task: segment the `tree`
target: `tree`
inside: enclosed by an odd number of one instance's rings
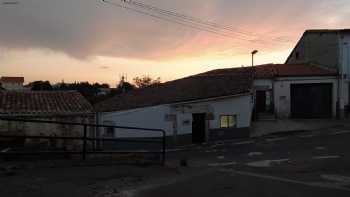
[[[143,76],[141,77],[137,77],[133,79],[134,83],[135,84],[137,88],[144,88],[150,86],[157,85],[161,83],[161,81],[159,77],[155,79],[150,78],[152,77],[147,76]]]
[[[32,91],[49,91],[53,90],[53,88],[50,83],[49,81],[35,81],[30,83],[26,86],[29,87],[30,87]]]

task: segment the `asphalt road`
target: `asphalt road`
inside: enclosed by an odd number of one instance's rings
[[[280,197],[311,197],[309,196],[325,197],[329,196],[346,197],[350,196],[350,188],[348,191],[341,189],[322,187],[324,186],[312,186],[301,183],[294,182],[290,182],[286,180],[273,179],[264,177],[251,176],[239,174],[233,172],[215,171],[204,175],[190,178],[190,179],[173,184],[163,186],[145,191],[141,191],[137,196],[148,197],[166,196],[168,197],[191,196],[212,197],[210,196],[230,197],[234,196],[247,197],[253,197],[257,196],[262,197],[269,197],[273,196]]]
[[[41,168],[42,162],[37,161],[39,165],[29,162],[29,165],[0,163],[0,196],[34,196],[77,196],[98,197],[121,196],[125,197],[132,196],[144,197],[185,196],[208,196],[277,197],[330,196],[335,197],[350,196],[350,129],[342,128],[333,128],[326,130],[280,136],[270,136],[262,138],[228,141],[210,144],[188,147],[174,151],[169,151],[167,155],[167,166],[143,166],[139,167],[111,165],[91,166],[79,166],[72,167],[68,165],[61,167],[60,163],[48,161],[50,165]],[[9,175],[3,172],[1,166],[16,166],[14,173]],[[179,167],[179,161],[185,159],[189,162],[187,167]]]
[[[264,138],[242,141],[235,141],[220,143],[212,145],[194,147],[190,150],[174,153],[170,158],[174,160],[187,159],[190,167],[208,167],[209,171],[203,175],[189,177],[186,179],[160,185],[144,190],[140,190],[137,196],[141,197],[176,196],[232,196],[253,197],[257,196],[262,197],[278,196],[292,197],[315,196],[323,197],[330,196],[350,196],[350,131],[341,127],[321,131],[281,136],[271,136]]]

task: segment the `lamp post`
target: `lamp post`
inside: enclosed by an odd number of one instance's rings
[[[251,52],[252,58],[252,67],[254,67],[254,55],[258,53],[258,50],[255,50]]]
[[[251,70],[252,74],[251,78],[252,76],[252,84],[254,81],[254,77],[255,73],[254,68],[254,55],[258,53],[258,50],[254,50],[251,52],[252,58],[252,68]],[[254,122],[257,118],[256,105],[256,97],[255,99],[256,95],[255,90],[253,92],[253,97],[252,95],[254,109],[253,110],[253,116]]]

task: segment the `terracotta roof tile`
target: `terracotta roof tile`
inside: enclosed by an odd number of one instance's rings
[[[29,114],[38,115],[48,114],[55,115],[80,114],[78,113],[90,113],[94,111],[91,105],[79,92],[73,91],[30,91],[26,92],[6,91],[0,91],[0,114],[23,115]]]

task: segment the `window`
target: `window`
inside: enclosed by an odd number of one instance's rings
[[[220,128],[231,128],[236,127],[237,123],[237,116],[235,115],[224,115],[220,116]]]
[[[300,59],[299,58],[299,52],[296,52],[295,55],[296,60]]]

